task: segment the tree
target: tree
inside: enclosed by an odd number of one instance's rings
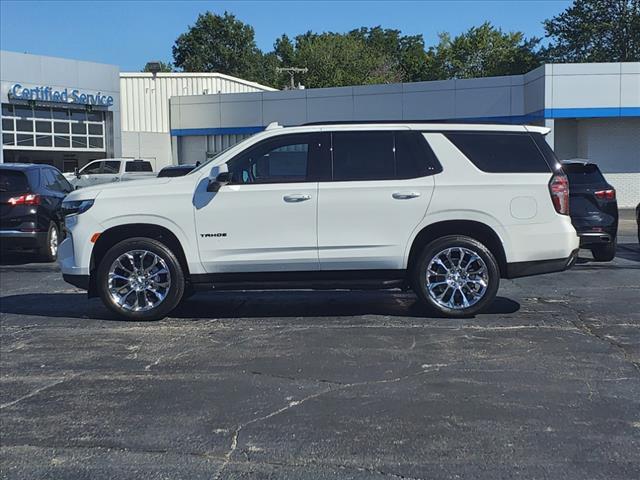
[[[173,72],[173,66],[170,62],[166,62],[160,61],[156,63],[159,63],[160,67],[159,72]],[[145,72],[151,72],[151,69],[149,69],[149,63],[147,63],[142,71]]]
[[[520,74],[525,73],[540,65],[541,60],[536,48],[540,40],[536,38],[526,39],[522,32],[503,33],[501,29],[496,29],[488,21],[478,27],[474,27],[463,33],[453,38],[447,33],[440,34],[440,41],[438,45],[429,49],[427,72],[430,80],[456,78],[470,78]]]
[[[199,15],[194,26],[189,27],[188,31],[180,35],[173,46],[174,65],[183,71],[200,72],[217,72],[231,75],[250,80],[259,80],[262,62],[262,54],[258,49],[255,42],[253,28],[236,19],[234,15],[224,12],[223,16],[208,12]]]
[[[543,51],[546,60],[552,62],[623,62],[640,61],[640,0],[576,0],[571,6],[558,15],[544,22],[546,35],[550,40],[550,46]]]

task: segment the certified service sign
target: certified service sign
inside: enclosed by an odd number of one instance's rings
[[[62,90],[55,90],[51,87],[47,86],[42,86],[30,88],[25,88],[20,84],[14,84],[9,90],[11,98],[23,100],[34,100],[58,103],[69,103],[109,107],[113,105],[114,101],[113,96],[102,95],[100,91],[94,94],[84,93],[76,89],[70,90],[66,88]]]

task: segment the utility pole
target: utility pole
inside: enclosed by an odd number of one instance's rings
[[[295,73],[306,73],[308,72],[308,68],[291,67],[277,67],[276,69],[278,73],[285,73],[283,72],[289,73],[290,77],[290,89],[292,90],[296,89],[294,78]]]

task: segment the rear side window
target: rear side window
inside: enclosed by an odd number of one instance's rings
[[[26,192],[30,190],[27,178],[23,173],[15,171],[4,170],[0,170],[0,193],[13,193]]]
[[[570,186],[572,184],[576,185],[581,184],[606,184],[606,181],[596,164],[582,164],[578,163],[576,164],[563,164],[562,169],[568,177]]]
[[[126,162],[126,172],[152,172],[152,166],[150,162],[144,161],[136,161],[132,162]]]
[[[551,171],[544,156],[532,138],[528,133],[468,132],[449,132],[444,135],[480,170],[493,173],[545,173]]]
[[[333,181],[350,181],[403,179],[416,178],[441,172],[441,168],[434,154],[421,133],[412,131],[374,131],[370,132],[339,132],[333,133],[332,151],[333,155]]]
[[[334,133],[332,146],[333,158],[333,181],[362,180],[382,180],[395,178],[394,137],[394,131],[380,131],[378,132],[344,132]]]

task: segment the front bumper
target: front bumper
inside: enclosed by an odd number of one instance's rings
[[[509,279],[542,274],[558,272],[566,270],[572,267],[575,263],[578,257],[579,249],[574,249],[568,258],[522,262],[508,263],[505,278]]]
[[[46,245],[47,241],[48,232],[24,232],[16,230],[0,230],[0,249],[4,251],[17,250],[27,250],[31,251],[41,249]]]

